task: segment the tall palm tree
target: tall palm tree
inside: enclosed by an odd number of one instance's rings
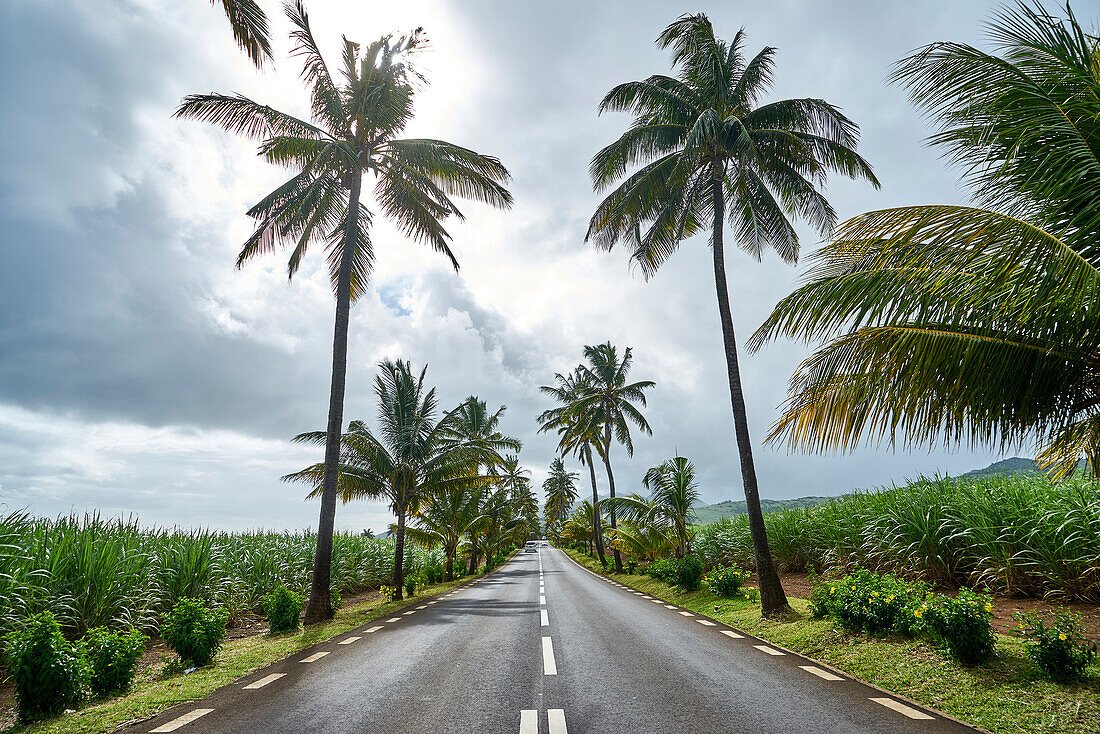
[[[500,486],[507,492],[512,504],[513,511],[522,518],[529,534],[538,535],[539,528],[538,517],[538,502],[530,483],[530,470],[520,465],[517,455],[507,455],[490,473],[497,478]]]
[[[656,386],[653,381],[628,382],[627,377],[632,365],[632,350],[627,346],[620,361],[616,348],[609,341],[603,344],[583,347],[587,363],[580,366],[587,386],[573,404],[573,410],[587,417],[588,421],[601,429],[602,447],[601,455],[609,481],[609,496],[615,499],[616,491],[610,456],[613,441],[621,444],[626,448],[628,456],[633,456],[634,450],[629,424],[634,424],[639,430],[651,435],[652,430],[645,418],[634,404],[646,405],[645,390]],[[612,548],[616,573],[623,572],[621,555],[618,548]],[[609,518],[612,531],[617,527],[615,504],[609,504]]]
[[[414,82],[421,78],[408,61],[427,44],[421,29],[407,36],[384,36],[365,47],[344,39],[343,84],[336,85],[315,41],[301,0],[286,8],[294,28],[295,54],[304,59],[303,79],[311,89],[311,123],[237,95],[209,94],[186,96],[175,115],[209,122],[260,142],[260,155],[269,162],[298,170],[296,174],[262,199],[247,213],[259,223],[238,254],[238,268],[253,257],[272,251],[277,243],[292,248],[288,264],[289,278],[297,272],[312,242],[323,240],[336,302],[323,492],[311,589],[305,616],[306,624],[331,618],[329,587],[347,357],[347,337],[351,303],[365,291],[373,268],[374,256],[369,231],[372,213],[360,202],[364,179],[373,180],[374,205],[406,235],[442,253],[458,269],[443,222],[448,216],[463,217],[451,196],[471,198],[499,207],[511,206],[511,196],[502,184],[510,177],[498,160],[440,140],[397,138],[413,116]]]
[[[1073,472],[1082,456],[1100,477],[1100,88],[1098,35],[1084,31],[1068,8],[1064,19],[1023,4],[997,13],[987,28],[999,54],[958,43],[932,43],[899,63],[893,78],[908,87],[912,100],[939,121],[939,131],[930,141],[962,165],[978,206],[913,206],[865,213],[846,222],[817,257],[805,285],[783,300],[753,338],[755,347],[780,334],[827,342],[805,361],[791,381],[791,397],[770,438],[787,437],[790,446],[817,450],[852,447],[861,437],[897,439],[899,432],[908,444],[968,442],[1007,446],[1037,440],[1040,460],[1055,477]]]
[[[738,244],[757,260],[770,247],[791,264],[797,260],[800,242],[789,217],[802,217],[821,232],[828,232],[837,216],[820,190],[829,171],[878,183],[869,165],[855,153],[859,128],[832,105],[820,99],[790,99],[757,105],[773,81],[775,48],[766,47],[749,61],[742,54],[743,30],[729,42],[717,38],[706,15],[683,15],[662,32],[656,41],[661,48],[673,48],[676,77],[657,75],[615,86],[603,99],[599,111],[629,111],[636,117],[630,128],[616,141],[595,154],[589,168],[597,191],[604,191],[625,175],[626,179],[601,202],[591,220],[587,236],[597,247],[609,250],[621,242],[632,249],[631,258],[649,278],[686,239],[708,228],[738,452],[759,578],[763,614],[784,613],[788,605],[770,554],[760,503],[741,380],[725,270],[724,222],[734,226]],[[636,163],[642,168],[627,175]]]
[[[266,15],[256,0],[220,0],[231,27],[235,41],[240,49],[244,51],[257,68],[262,68],[264,63],[272,59],[272,52]],[[218,0],[211,0],[211,4],[218,5]]]
[[[690,526],[693,518],[693,507],[700,499],[694,464],[684,457],[675,457],[647,470],[642,485],[651,493],[647,500],[637,496],[605,500],[603,504],[618,508],[638,526],[666,528],[677,558],[690,553],[690,543],[693,533]]]
[[[437,401],[434,389],[425,386],[426,367],[416,376],[407,362],[385,360],[379,365],[381,374],[376,377],[375,392],[378,404],[378,433],[373,432],[363,421],[352,421],[341,439],[341,453],[337,468],[337,493],[344,502],[360,499],[387,499],[396,518],[393,583],[398,599],[402,598],[405,530],[407,517],[418,513],[421,503],[436,496],[455,491],[469,492],[491,484],[493,478],[478,474],[477,467],[487,459],[484,447],[475,442],[454,441],[450,434],[454,413],[447,414],[436,421]],[[313,498],[325,491],[326,463],[319,463],[283,477],[285,481],[306,482],[314,487],[307,497]],[[327,439],[327,431],[300,433],[293,441],[301,443],[323,444]]]
[[[598,505],[599,499],[592,452],[593,445],[602,452],[602,440],[599,425],[591,421],[590,416],[577,412],[575,408],[576,401],[588,388],[587,379],[579,365],[570,375],[556,374],[557,386],[540,386],[540,391],[553,397],[559,405],[542,413],[537,419],[540,425],[539,432],[556,431],[559,436],[558,451],[563,454],[572,453],[589,469],[592,493],[591,507],[593,511],[590,518],[593,530],[593,541],[601,563],[605,563],[602,527]]]
[[[562,457],[556,457],[551,463],[549,473],[542,486],[545,495],[544,514],[548,531],[555,539],[561,533],[562,525],[579,496],[576,486],[577,473],[566,470]]]

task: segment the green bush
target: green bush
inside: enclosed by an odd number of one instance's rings
[[[398,588],[394,586],[382,585],[380,588],[380,592],[387,601],[391,602],[396,600]]]
[[[649,564],[645,572],[652,578],[667,583],[674,583],[677,572],[677,564],[675,560],[671,559],[660,559]]]
[[[685,591],[694,591],[699,589],[704,570],[702,562],[698,557],[692,555],[688,555],[676,561],[676,570],[675,581],[676,585]]]
[[[330,588],[330,607],[334,612],[343,606],[343,600],[339,591],[335,588]]]
[[[5,660],[9,675],[14,680],[19,721],[26,723],[59,715],[66,709],[76,707],[83,699],[83,686],[87,678],[88,671],[82,648],[69,643],[61,633],[59,624],[51,613],[45,612],[31,618],[25,628],[5,635]]]
[[[734,567],[721,567],[713,569],[703,577],[703,581],[714,595],[721,597],[732,597],[736,595],[744,581],[748,578],[748,574]]]
[[[181,661],[200,667],[211,664],[224,639],[227,619],[227,612],[223,609],[216,610],[206,608],[199,600],[188,598],[180,599],[166,616],[161,630],[162,636],[170,648],[177,653]]]
[[[1086,638],[1081,632],[1078,616],[1067,612],[1059,612],[1049,625],[1036,614],[1017,613],[1018,632],[1025,640],[1025,648],[1028,658],[1046,675],[1054,680],[1065,681],[1082,677],[1086,668],[1097,658],[1097,645]]]
[[[101,627],[92,630],[85,636],[83,643],[91,670],[90,674],[89,685],[94,696],[99,697],[126,692],[132,684],[139,661],[144,652],[148,637],[138,630],[132,629],[126,632],[117,632]]]
[[[914,616],[923,621],[925,628],[950,656],[967,665],[979,664],[994,655],[995,639],[992,623],[992,602],[990,597],[977,594],[967,589],[962,589],[956,598],[940,595],[930,595],[913,612]]]
[[[638,566],[638,561],[632,558],[625,561],[624,565],[627,573],[630,574],[635,574],[637,570]]]
[[[815,616],[831,616],[838,620],[845,628],[874,635],[882,635],[892,632],[911,635],[921,623],[919,616],[915,617],[913,613],[927,592],[927,587],[923,584],[903,581],[891,575],[881,575],[865,570],[859,570],[841,579],[822,583],[817,586],[811,596],[811,613]]]
[[[428,585],[436,584],[442,582],[445,576],[445,569],[442,563],[438,559],[432,558],[427,561],[422,570],[423,577]]]
[[[414,596],[418,585],[418,580],[416,576],[410,575],[405,578],[404,582],[404,586],[406,594],[408,597]]]
[[[265,596],[263,605],[269,624],[271,634],[276,634],[298,630],[299,620],[303,605],[303,596],[290,590],[280,584],[273,593]]]

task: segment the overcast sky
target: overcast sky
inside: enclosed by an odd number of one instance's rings
[[[297,432],[325,426],[334,302],[318,255],[289,283],[282,253],[234,270],[235,255],[250,226],[245,210],[288,175],[257,160],[254,147],[208,126],[170,117],[181,96],[191,92],[237,92],[302,116],[308,112],[296,60],[288,56],[287,23],[273,0],[261,0],[275,28],[276,65],[258,73],[236,49],[223,14],[207,1],[10,0],[1,6],[0,155],[0,512],[23,508],[42,515],[99,509],[106,514],[135,513],[146,523],[242,528],[315,526],[317,507],[277,477],[320,459],[320,451],[287,442]],[[308,3],[317,38],[335,64],[342,34],[358,42],[423,25],[433,43],[420,62],[432,83],[420,93],[409,136],[440,137],[499,157],[512,172],[516,207],[504,213],[469,204],[466,221],[450,223],[461,272],[380,222],[373,236],[378,256],[372,290],[353,308],[345,417],[375,420],[370,386],[379,359],[400,358],[424,365],[448,408],[469,394],[508,408],[503,427],[526,444],[521,457],[540,484],[554,451],[554,439],[536,434],[535,416],[548,405],[537,389],[579,361],[583,345],[606,341],[635,349],[635,378],[657,381],[647,412],[654,436],[636,438],[637,455],[614,454],[620,491],[637,490],[644,469],[677,452],[695,461],[707,502],[742,497],[707,241],[691,239],[649,283],[629,268],[625,252],[597,253],[582,241],[595,202],[586,171],[590,156],[627,126],[626,115],[596,116],[599,98],[619,82],[668,71],[668,57],[652,40],[680,12],[705,10],[723,38],[746,28],[749,54],[768,44],[779,47],[774,97],[816,96],[838,105],[863,128],[860,152],[874,165],[883,188],[836,179],[827,192],[842,218],[889,205],[967,201],[954,173],[922,144],[929,130],[899,89],[884,84],[890,65],[918,45],[937,40],[980,42],[992,2],[775,2],[677,5],[666,2],[313,2]],[[743,377],[762,496],[776,498],[839,493],[934,472],[957,473],[988,464],[996,454],[965,449],[907,452],[868,447],[848,455],[791,455],[761,443],[806,345],[781,342],[743,360]],[[761,264],[735,251],[727,256],[734,315],[741,343],[797,281],[800,271],[769,255]],[[361,503],[339,508],[338,527],[384,529],[390,517],[381,504]],[[819,244],[813,232],[801,227],[805,253]],[[1078,2],[1078,15],[1092,24],[1097,9]]]

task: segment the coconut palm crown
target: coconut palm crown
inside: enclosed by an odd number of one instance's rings
[[[804,285],[782,301],[753,338],[755,348],[781,335],[825,343],[802,364],[791,381],[791,397],[770,435],[793,449],[846,450],[864,439],[919,445],[994,445],[1004,449],[1026,442],[1037,442],[1040,460],[1055,477],[1073,472],[1082,455],[1100,477],[1100,73],[1100,38],[1082,28],[1069,8],[1061,19],[1037,7],[1022,4],[999,11],[987,26],[994,48],[991,52],[960,43],[933,43],[900,62],[893,76],[940,126],[930,142],[963,168],[964,180],[971,183],[975,206],[925,205],[873,211],[846,221],[814,259]]]

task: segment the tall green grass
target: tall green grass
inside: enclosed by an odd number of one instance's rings
[[[823,505],[768,513],[765,518],[773,555],[783,570],[843,573],[861,567],[946,586],[968,586],[1004,595],[1021,595],[1064,601],[1100,602],[1100,484],[1079,476],[1055,485],[1037,474],[1012,474],[968,479],[922,478],[906,486],[852,494]],[[753,567],[752,545],[746,517],[738,516],[700,527],[692,546],[707,565],[732,564]]]
[[[40,519],[18,512],[0,516],[0,634],[18,626],[22,620],[41,611],[52,611],[71,635],[99,626],[137,627],[154,632],[162,615],[182,597],[193,597],[228,609],[232,621],[261,612],[263,597],[281,584],[305,592],[310,580],[316,535],[306,532],[262,532],[232,533],[197,530],[170,530],[142,527],[133,519],[106,519],[93,515]],[[338,532],[334,539],[332,578],[334,587],[344,596],[380,586],[392,577],[394,541]],[[427,564],[442,566],[443,553],[406,543],[405,568],[415,574]]]

